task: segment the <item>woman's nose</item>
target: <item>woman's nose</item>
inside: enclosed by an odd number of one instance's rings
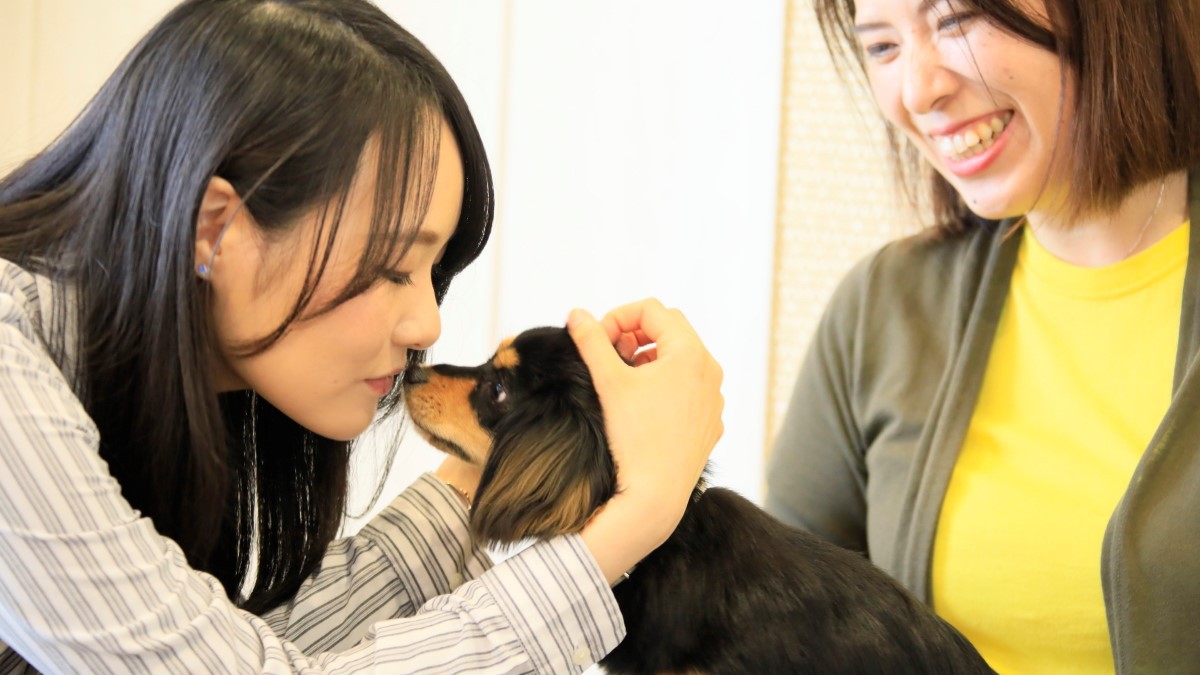
[[[426,285],[412,306],[406,308],[393,330],[393,343],[411,350],[424,350],[432,346],[440,336],[440,309],[436,301],[432,285]]]
[[[905,57],[905,66],[902,73],[902,97],[904,106],[909,113],[918,115],[928,113],[937,109],[953,91],[955,86],[955,74],[948,69],[943,61],[938,45],[928,40],[913,41]]]

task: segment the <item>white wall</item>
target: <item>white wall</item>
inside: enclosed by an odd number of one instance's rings
[[[443,342],[433,350],[433,359],[475,363],[486,359],[500,338],[534,325],[561,324],[573,305],[597,312],[651,295],[684,310],[725,369],[726,434],[714,454],[715,483],[731,486],[756,500],[761,498],[781,95],[785,2],[590,1],[522,0],[508,4],[462,0],[436,3],[394,0],[381,4],[429,45],[459,81],[489,142],[498,184],[497,227],[481,269],[456,283],[446,303]]]
[[[16,162],[51,141],[78,113],[133,44],[175,3],[171,0],[0,0],[0,172],[11,169]]]
[[[562,324],[570,307],[582,306],[598,313],[625,302],[653,295],[685,311],[725,369],[726,434],[715,452],[715,481],[759,500],[764,444],[785,10],[785,0],[732,1],[638,0],[380,0],[380,5],[425,42],[456,78],[473,109],[496,170],[498,209],[495,234],[483,258],[455,282],[445,307],[443,338],[433,351],[435,360],[474,364],[487,358],[500,338],[536,324]],[[71,119],[130,45],[171,3],[160,0],[0,0],[0,170],[47,142]],[[413,435],[403,444],[385,494],[393,493],[440,458]],[[378,474],[379,439],[363,448],[358,483],[369,488]],[[362,506],[365,490],[359,489],[352,503]]]

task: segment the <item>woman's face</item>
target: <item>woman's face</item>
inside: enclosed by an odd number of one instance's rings
[[[365,292],[320,315],[295,321],[280,339],[263,352],[251,357],[238,356],[230,346],[267,336],[283,322],[295,304],[307,273],[316,230],[316,216],[312,215],[278,242],[250,236],[252,229],[231,227],[220,247],[221,262],[213,268],[215,322],[224,361],[218,371],[218,389],[251,388],[293,420],[317,434],[337,440],[349,440],[364,431],[373,420],[379,399],[391,391],[395,377],[404,369],[409,351],[427,349],[440,335],[439,311],[432,284],[432,268],[440,259],[457,226],[463,195],[464,181],[460,154],[450,128],[443,123],[436,177],[429,208],[416,241],[394,271],[396,276],[382,279]],[[375,166],[369,150],[349,193],[349,198],[327,267],[317,286],[309,309],[323,307],[353,277],[367,242],[373,205]]]
[[[858,0],[855,26],[874,97],[888,121],[904,132],[936,170],[952,184],[974,212],[989,219],[1021,215],[1037,208],[1057,208],[1065,197],[1064,145],[1073,103],[1072,82],[1064,93],[1059,56],[1006,33],[954,0]],[[1048,25],[1043,0],[1030,0],[1020,8]]]

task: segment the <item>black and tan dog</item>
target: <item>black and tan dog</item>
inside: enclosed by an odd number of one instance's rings
[[[611,673],[977,673],[993,673],[967,640],[862,556],[783,525],[731,490],[698,488],[675,533],[613,589],[628,629],[626,639],[600,663]],[[472,532],[481,542],[505,544],[577,532],[616,489],[615,467],[606,443],[603,415],[587,369],[567,332],[559,327],[530,330],[503,344],[490,362],[472,368],[438,365],[408,372],[404,385],[406,405],[417,428],[435,447],[484,467],[471,515]]]

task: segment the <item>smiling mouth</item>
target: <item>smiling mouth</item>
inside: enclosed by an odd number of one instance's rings
[[[1013,116],[1013,111],[1004,111],[960,129],[954,134],[935,136],[930,136],[941,154],[952,161],[962,161],[982,153],[991,147],[997,138],[1007,127]]]

